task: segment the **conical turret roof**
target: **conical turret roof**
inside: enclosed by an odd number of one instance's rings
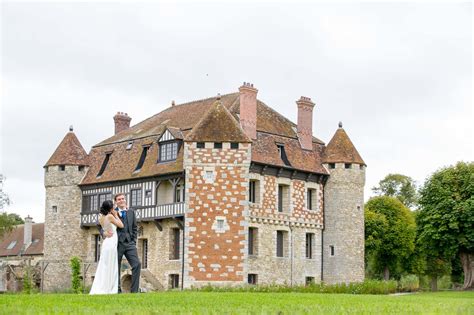
[[[58,165],[88,165],[88,156],[86,152],[82,146],[80,142],[73,131],[71,126],[70,130],[63,139],[53,154],[47,162],[45,166]]]
[[[248,143],[252,141],[245,133],[238,122],[221,102],[220,100],[216,100],[209,110],[186,137],[185,141],[221,142],[244,142]]]
[[[362,158],[353,144],[349,137],[345,131],[342,127],[342,123],[340,123],[339,127],[333,137],[328,144],[325,149],[323,159],[323,163],[353,163],[357,164],[366,165]]]

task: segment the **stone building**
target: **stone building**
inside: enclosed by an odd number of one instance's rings
[[[139,222],[138,250],[142,261],[142,286],[149,289],[188,288],[207,284],[220,285],[265,284],[275,283],[293,285],[324,281],[329,283],[362,281],[364,277],[364,234],[363,193],[366,165],[341,125],[327,146],[313,135],[312,122],[314,104],[309,97],[301,97],[296,103],[297,125],[257,99],[257,89],[245,82],[238,92],[177,105],[173,102],[167,109],[131,127],[131,118],[121,111],[114,116],[115,134],[93,146],[87,155],[71,128],[45,166],[46,207],[45,238],[45,259],[58,262],[49,266],[45,276],[45,287],[50,290],[69,286],[68,266],[59,262],[75,255],[92,262],[86,281],[90,284],[100,252],[100,238],[97,230],[99,205],[119,192],[124,193]],[[130,271],[125,268],[121,277],[125,283],[129,281]]]

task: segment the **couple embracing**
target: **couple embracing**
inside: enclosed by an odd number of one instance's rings
[[[108,294],[121,293],[120,278],[121,261],[124,254],[132,269],[132,278],[131,293],[138,293],[141,264],[138,257],[136,244],[137,238],[137,223],[134,211],[128,211],[126,199],[124,194],[118,194],[113,198],[117,206],[114,210],[114,205],[112,201],[108,200],[104,201],[100,209],[101,214],[99,221],[102,228],[104,239],[101,250],[100,257],[90,294]]]

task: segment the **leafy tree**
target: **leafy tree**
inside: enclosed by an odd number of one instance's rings
[[[365,205],[365,230],[366,250],[367,260],[374,265],[372,269],[379,273],[383,273],[383,278],[388,281],[391,272],[400,271],[406,262],[414,252],[416,227],[414,219],[410,210],[406,207],[397,199],[393,197],[383,196],[371,198]]]
[[[0,213],[0,238],[2,238],[4,234],[5,234],[11,231],[16,225],[23,224],[24,222],[22,218],[18,215],[13,213],[7,214],[9,213]]]
[[[446,167],[434,173],[425,183],[420,192],[421,196],[420,203],[421,208],[416,220],[420,230],[419,238],[428,256],[447,262],[458,256],[463,267],[464,281],[463,289],[474,289],[474,162],[459,162],[454,166]]]
[[[380,196],[387,196],[394,197],[400,200],[406,207],[411,208],[416,207],[418,201],[418,197],[416,185],[415,181],[410,177],[404,175],[398,174],[388,174],[385,178],[380,181],[378,187],[373,187],[372,189],[374,193]]]
[[[10,204],[10,200],[8,195],[4,192],[3,187],[3,183],[5,182],[6,178],[3,174],[0,174],[0,212],[4,210],[5,205],[9,205]]]
[[[81,260],[79,257],[75,256],[71,258],[70,263],[72,279],[71,278],[72,291],[77,294],[82,292],[83,289],[81,283]]]

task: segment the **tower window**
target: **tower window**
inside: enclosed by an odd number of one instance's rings
[[[364,168],[364,166],[363,165],[359,165],[360,169],[363,170]]]
[[[345,163],[345,169],[351,169],[351,163]]]
[[[170,244],[169,242],[170,248],[169,259],[171,260],[175,260],[179,259],[180,255],[180,232],[179,228],[174,228],[170,229]]]
[[[328,167],[329,165],[329,169],[335,169],[335,163],[329,163]]]
[[[258,229],[254,227],[249,227],[248,250],[248,254],[251,255],[258,255]]]
[[[52,211],[53,213],[57,213],[57,206],[52,206]]]
[[[110,157],[112,153],[106,153],[106,155],[104,159],[100,169],[97,175],[97,177],[103,176],[102,175],[104,172],[108,164]]]
[[[197,142],[197,148],[205,148],[205,142]]]
[[[78,171],[81,171],[79,172],[84,171],[85,166],[81,165],[79,166],[78,167]]]
[[[139,160],[137,165],[135,169],[135,171],[139,171],[142,167],[146,158],[148,150],[151,147],[149,146],[143,146],[143,149]]]
[[[306,276],[305,281],[306,286],[309,286],[315,283],[314,278],[315,277],[307,277]]]
[[[59,165],[59,170],[61,171],[65,171],[65,165]]]
[[[313,252],[314,234],[312,233],[306,233],[306,258],[308,259],[312,259],[313,257]]]
[[[331,245],[329,246],[330,250],[330,256],[335,256],[335,249],[333,245]]]
[[[235,142],[231,142],[231,147],[230,145],[231,149],[238,149],[239,147],[239,143]]]
[[[257,283],[257,274],[248,274],[248,284],[252,285],[256,285]]]
[[[148,249],[148,241],[147,239],[143,239],[142,242],[142,269],[146,269],[147,267]]]
[[[214,149],[222,149],[222,142],[215,142],[214,145]]]
[[[179,274],[170,274],[169,277],[169,285],[171,289],[174,289],[179,288]]]
[[[100,250],[101,252],[100,243],[100,234],[99,236],[98,234],[94,236],[94,247],[95,251],[94,256],[94,261],[97,262],[99,261],[100,257]]]

